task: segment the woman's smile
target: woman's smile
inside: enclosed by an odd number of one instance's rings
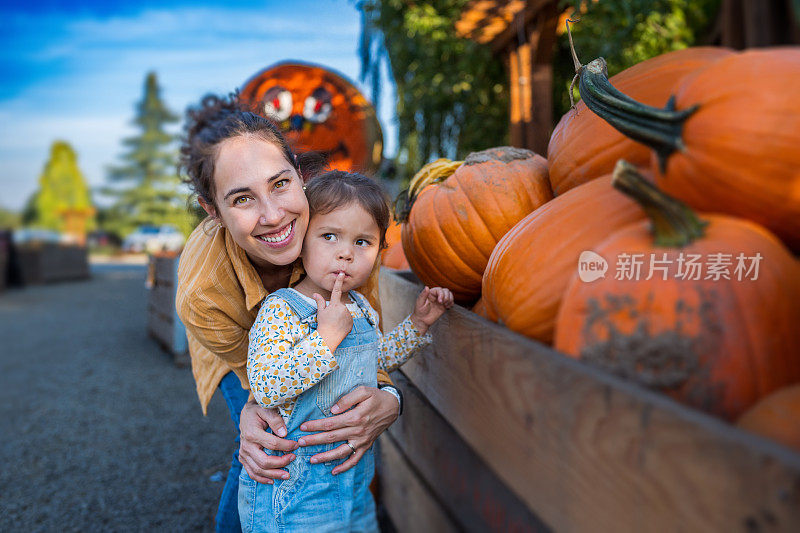
[[[261,234],[256,236],[257,239],[263,242],[268,246],[274,248],[281,248],[288,245],[291,242],[294,235],[295,220],[292,220],[291,222],[282,228],[275,232]]]

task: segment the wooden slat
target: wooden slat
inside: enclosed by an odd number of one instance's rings
[[[384,435],[380,437],[379,447],[380,451],[380,473],[379,477],[381,500],[388,512],[395,527],[399,533],[413,532],[454,533],[459,530],[439,505],[426,486],[409,466],[397,447],[390,438]]]
[[[150,308],[148,314],[148,332],[161,343],[166,348],[171,349],[174,333],[174,326],[170,316],[164,315]]]
[[[163,285],[173,287],[175,284],[178,257],[163,257],[155,256],[150,259],[154,264],[154,285]]]
[[[390,427],[389,433],[412,465],[430,487],[438,500],[464,531],[483,532],[487,531],[520,532],[549,531],[546,527],[463,440],[449,424],[431,406],[424,398],[421,392],[400,372],[394,372],[391,379],[403,390],[405,402],[404,414]]]
[[[155,285],[150,289],[149,302],[150,306],[156,309],[161,313],[165,315],[170,316],[175,313],[175,301],[176,297],[175,292],[175,288],[171,286]]]
[[[546,347],[457,307],[447,313],[432,330],[436,343],[403,366],[403,372],[504,482],[545,522],[558,531],[643,531],[658,523],[659,529],[728,531],[760,528],[771,531],[800,531],[800,454],[737,429],[721,421],[675,403],[664,396],[623,381],[561,355]],[[421,287],[384,269],[381,279],[384,324],[390,329],[410,311]]]
[[[88,250],[84,247],[74,246],[46,245],[41,250],[42,256],[41,265],[43,281],[48,282],[83,279],[89,278]]]

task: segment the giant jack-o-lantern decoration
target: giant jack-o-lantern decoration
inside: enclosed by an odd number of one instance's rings
[[[240,91],[240,98],[251,105],[255,111],[270,118],[277,123],[297,153],[316,151],[327,155],[330,167],[334,169],[367,172],[376,170],[382,158],[382,132],[373,107],[359,91],[344,77],[320,66],[294,62],[282,62],[267,68],[250,79]]]

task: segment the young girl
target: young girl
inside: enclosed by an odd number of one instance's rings
[[[334,405],[341,396],[361,385],[375,387],[378,367],[391,371],[409,358],[414,351],[431,341],[427,330],[454,302],[449,289],[426,287],[418,297],[413,313],[384,337],[378,327],[378,314],[357,290],[377,266],[377,255],[383,246],[390,213],[378,184],[360,174],[332,171],[310,180],[306,190],[311,216],[301,255],[306,275],[294,288],[277,290],[264,300],[250,334],[247,370],[253,396],[263,407],[278,407],[287,424],[288,439],[299,441],[306,433],[301,428],[301,423],[337,414]],[[374,472],[373,450],[369,449],[355,466],[341,473],[334,461],[311,464],[310,456],[339,448],[356,449],[349,441],[299,448],[294,452],[298,457],[288,465],[289,476],[270,485],[256,483],[242,470],[238,502],[243,531],[378,531],[374,503],[368,487]]]

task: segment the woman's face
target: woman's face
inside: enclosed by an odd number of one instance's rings
[[[217,214],[237,244],[243,248],[254,265],[263,269],[293,263],[300,254],[309,219],[309,210],[301,179],[279,147],[256,136],[250,135],[227,139],[219,145],[214,174]]]

